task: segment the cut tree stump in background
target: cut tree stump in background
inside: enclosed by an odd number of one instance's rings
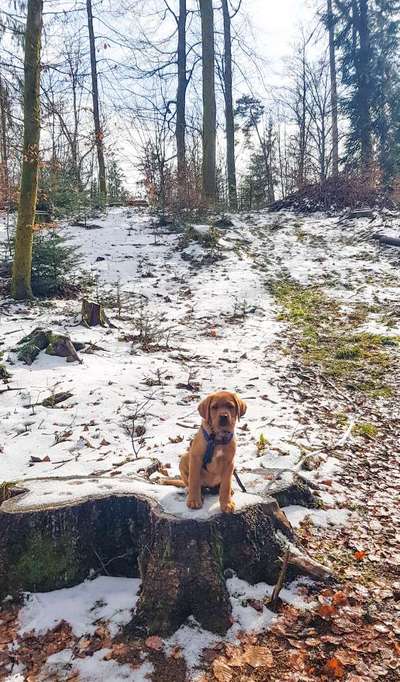
[[[72,342],[68,336],[40,328],[35,328],[31,333],[21,339],[13,350],[17,355],[18,359],[28,365],[32,364],[41,351],[45,350],[46,354],[64,357],[69,361],[75,361],[82,362],[77,353],[78,350],[82,350],[86,344],[76,342]]]
[[[82,318],[82,323],[88,327],[99,326],[105,327],[110,326],[109,321],[101,304],[85,299],[83,299],[81,312]]]
[[[231,625],[231,603],[225,581],[225,569],[231,569],[242,579],[252,583],[264,581],[274,584],[280,572],[281,562],[289,544],[294,542],[293,530],[275,499],[237,494],[238,510],[233,515],[212,511],[219,498],[206,496],[204,509],[197,512],[187,511],[184,494],[138,479],[119,477],[78,477],[58,479],[33,479],[19,484],[18,495],[12,496],[12,488],[0,508],[0,598],[21,590],[46,591],[73,585],[85,580],[91,572],[130,577],[140,576],[142,580],[141,593],[129,631],[143,630],[148,634],[170,635],[192,614],[204,628],[223,634]],[[314,564],[291,545],[297,558],[297,565],[290,576],[304,572],[324,578],[324,571],[319,564]]]

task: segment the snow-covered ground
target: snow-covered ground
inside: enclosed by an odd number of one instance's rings
[[[177,248],[180,235],[155,227],[151,218],[126,209],[113,209],[105,218],[94,221],[101,229],[64,226],[59,231],[80,249],[83,261],[79,267],[98,281],[93,294],[105,301],[108,315],[116,327],[88,329],[80,325],[80,300],[25,305],[3,300],[0,304],[0,349],[11,373],[13,391],[0,394],[0,482],[33,479],[53,479],[33,484],[29,503],[36,505],[46,491],[46,499],[56,503],[97,492],[140,490],[151,496],[170,513],[190,514],[181,491],[156,485],[141,478],[139,471],[157,457],[172,476],[178,473],[179,458],[201,422],[197,410],[199,398],[217,389],[236,390],[249,409],[238,426],[237,468],[249,493],[264,495],[271,483],[271,470],[296,469],[303,450],[322,450],[337,441],[337,433],[319,430],[318,421],[305,420],[296,391],[299,379],[288,375],[289,356],[281,351],[278,342],[285,338],[287,327],[277,319],[278,307],[264,283],[287,275],[303,284],[317,284],[342,304],[377,303],[394,311],[400,295],[397,252],[394,248],[380,252],[377,243],[366,240],[378,228],[365,220],[341,222],[338,218],[260,213],[243,218],[233,217],[233,227],[224,230],[220,242],[224,259],[211,263],[202,262],[206,250],[194,241],[184,250]],[[21,632],[51,628],[57,618],[66,618],[81,635],[88,634],[99,616],[116,628],[128,620],[125,595],[129,591],[129,607],[138,588],[126,579],[98,578],[81,586],[44,595],[32,595],[20,615]],[[96,350],[81,353],[82,365],[42,353],[30,367],[18,361],[13,350],[18,340],[38,326],[67,334],[75,341],[91,342]],[[146,662],[134,672],[107,659],[107,652],[98,651],[92,658],[73,662],[82,680],[151,680],[152,666]],[[269,586],[248,586],[235,579],[230,587],[235,622],[231,634],[267,626],[273,616],[264,606],[261,612],[241,608],[242,595],[259,599],[268,594]],[[191,668],[198,664],[201,650],[217,640],[191,623],[181,628],[165,646],[181,646]],[[333,477],[341,462],[328,452],[318,470],[302,474],[316,480],[333,479],[321,497],[333,507],[343,490]],[[347,523],[350,513],[342,509],[308,510],[294,506],[286,510],[294,526],[308,514],[315,524]],[[149,353],[125,338],[137,334],[139,317],[163,330],[156,348]],[[399,316],[387,319],[372,311],[362,328],[388,335],[400,335]],[[145,427],[143,446],[136,458],[126,425],[139,404],[145,416],[136,422]],[[48,659],[47,680],[55,670],[71,670],[72,653],[67,650]],[[51,410],[39,404],[44,398],[66,390],[73,396]],[[93,479],[78,486],[59,479],[89,476]],[[119,291],[122,314],[106,303]],[[198,516],[218,510],[212,499]],[[324,396],[319,407],[333,410],[333,402]],[[261,453],[256,446],[262,434],[268,441]],[[235,491],[235,498],[242,505],[251,499]],[[295,598],[295,589],[281,596],[288,601]],[[6,235],[0,222],[0,242]],[[393,233],[398,234],[398,225],[392,224]],[[91,610],[98,600],[103,606]]]

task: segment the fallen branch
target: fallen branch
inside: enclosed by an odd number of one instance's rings
[[[325,566],[303,555],[297,554],[289,553],[288,563],[296,567],[301,570],[301,572],[309,575],[313,578],[317,580],[326,580],[332,577],[332,571]]]
[[[288,547],[283,558],[282,565],[278,578],[272,593],[268,606],[271,610],[276,611],[278,606],[278,601],[280,592],[284,584],[286,576],[290,555],[290,551]]]
[[[11,387],[7,386],[7,388],[1,389],[0,390],[0,394],[7,393],[8,391],[25,390],[21,387]]]

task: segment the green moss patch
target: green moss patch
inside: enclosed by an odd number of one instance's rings
[[[366,321],[370,309],[364,305],[354,306],[352,310],[344,312],[336,301],[330,298],[317,287],[300,285],[290,280],[282,280],[271,284],[272,293],[282,308],[278,318],[292,324],[298,333],[297,343],[306,365],[315,366],[321,372],[345,385],[347,389],[360,391],[372,397],[389,397],[394,393],[390,383],[390,373],[394,360],[393,350],[399,346],[399,338],[364,332],[355,333],[354,328]]]
[[[74,557],[74,544],[72,538],[65,537],[56,541],[35,531],[29,539],[15,564],[14,571],[14,576],[18,584],[23,582],[27,589],[38,590],[49,590],[72,583],[75,579],[78,564]]]

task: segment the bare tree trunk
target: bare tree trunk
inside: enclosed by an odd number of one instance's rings
[[[4,184],[4,195],[5,201],[9,201],[9,184],[8,161],[7,136],[7,112],[8,104],[7,91],[0,77],[0,125],[1,131],[0,152],[0,156],[2,167],[2,176]]]
[[[176,137],[177,159],[178,192],[179,202],[180,206],[185,206],[187,197],[186,160],[186,143],[185,139],[186,127],[186,101],[187,79],[186,29],[187,10],[186,5],[186,0],[179,0],[178,35],[178,49],[177,53],[178,67],[178,81],[176,111],[176,129],[175,133]]]
[[[222,0],[222,5],[224,29],[224,86],[225,108],[226,130],[226,151],[229,205],[231,210],[237,210],[237,205],[236,167],[235,164],[235,136],[232,85],[232,54],[231,31],[231,20],[229,12],[228,0]]]
[[[15,244],[15,252],[12,277],[12,296],[17,299],[32,298],[31,281],[32,249],[32,237],[37,194],[39,159],[40,125],[40,64],[43,0],[28,0],[27,20],[25,35],[24,80],[24,130],[22,171]]]
[[[203,197],[207,205],[214,205],[216,198],[216,112],[215,89],[215,74],[214,21],[212,0],[200,0],[201,23],[202,29],[202,81],[203,103],[203,146],[202,179]]]
[[[93,111],[95,134],[95,138],[97,153],[99,177],[99,189],[102,200],[105,200],[107,191],[106,188],[106,178],[103,139],[103,133],[100,121],[99,104],[98,87],[97,64],[95,46],[95,39],[93,27],[93,23],[92,4],[91,0],[87,0],[87,9],[90,51],[91,69],[92,89]]]
[[[306,67],[306,57],[305,44],[302,45],[302,77],[301,90],[302,88],[301,97],[301,117],[299,129],[300,136],[299,145],[299,160],[298,183],[299,190],[305,185],[305,167],[306,145],[306,126],[307,104],[307,90]]]
[[[331,103],[332,133],[332,176],[337,177],[338,173],[339,155],[338,146],[339,142],[338,127],[338,110],[337,87],[336,59],[335,50],[334,19],[332,5],[332,0],[327,0],[327,19],[329,38],[329,61],[330,65]]]
[[[371,97],[369,71],[371,67],[370,52],[370,37],[368,17],[368,0],[360,0],[359,7],[359,25],[358,29],[360,42],[359,59],[359,112],[361,143],[361,160],[362,170],[368,171],[371,160],[372,145],[371,138],[371,126],[370,103]]]

